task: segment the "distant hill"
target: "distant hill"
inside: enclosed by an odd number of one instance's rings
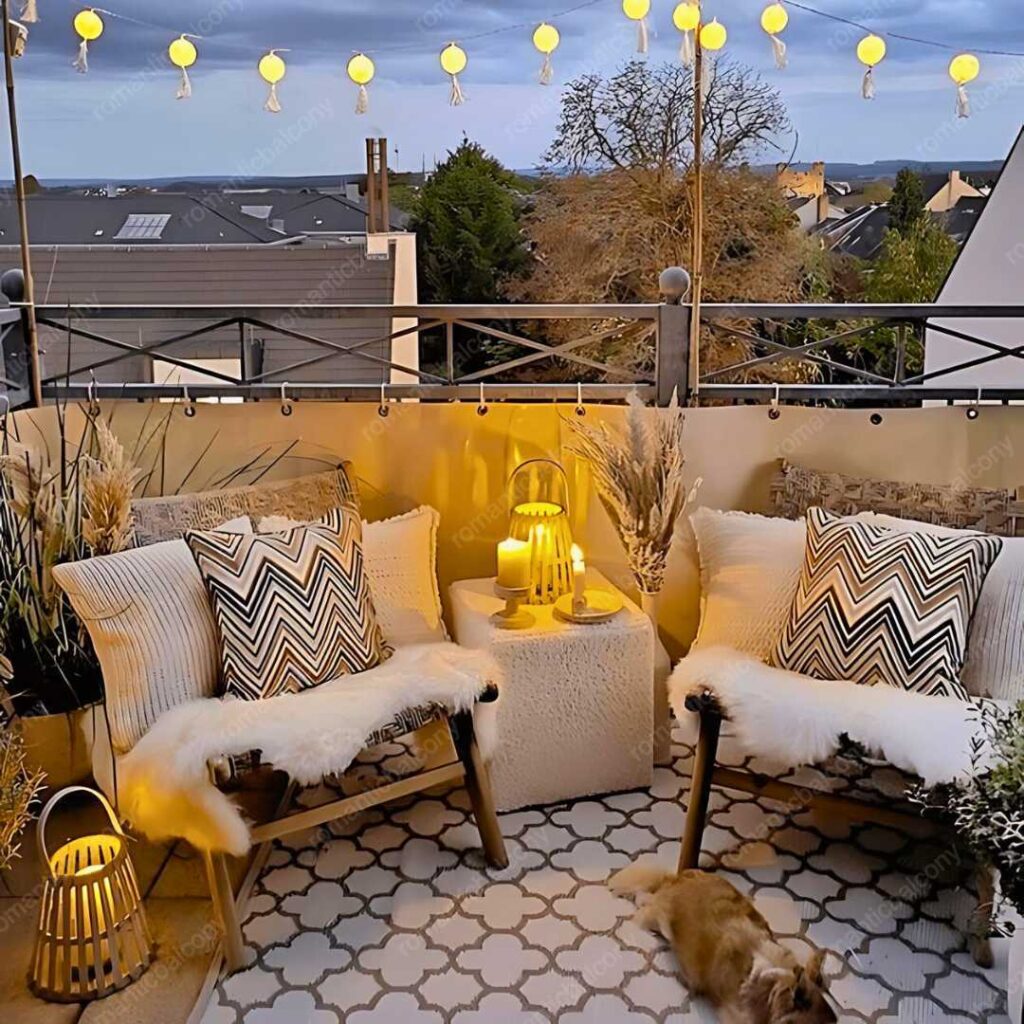
[[[881,178],[894,177],[903,167],[909,167],[920,174],[947,174],[953,170],[980,173],[998,173],[1002,168],[1004,160],[984,161],[940,161],[930,162],[906,159],[907,160],[882,160],[867,164],[832,162],[826,161],[826,172],[829,179],[836,180],[875,180]],[[776,164],[768,164],[756,165],[754,169],[766,173],[774,173]],[[791,165],[794,170],[810,170],[811,162],[795,162]]]

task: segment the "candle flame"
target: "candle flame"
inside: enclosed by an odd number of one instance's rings
[[[572,561],[582,563],[584,560],[584,554],[580,546],[574,543],[571,547],[571,555]]]

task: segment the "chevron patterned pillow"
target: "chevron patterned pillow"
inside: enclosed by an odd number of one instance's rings
[[[341,676],[374,668],[389,654],[379,628],[364,567],[359,516],[352,508],[335,509],[321,524],[304,526],[279,534],[239,537],[217,532],[188,532],[185,538],[202,575],[212,605],[221,647],[221,662],[226,692],[245,699],[254,700],[309,688]]]
[[[1000,538],[971,534],[952,536],[894,531],[813,508],[807,512],[807,543],[801,577],[788,622],[772,658],[776,666],[821,679],[849,680],[869,685],[883,683],[925,694],[969,698],[960,681],[971,620],[986,576],[1003,546]]]

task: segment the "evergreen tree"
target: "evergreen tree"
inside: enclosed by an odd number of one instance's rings
[[[889,228],[903,236],[925,215],[925,200],[923,182],[919,175],[909,168],[903,168],[898,172],[892,194],[888,204],[890,216]]]
[[[522,202],[516,190],[516,178],[477,144],[464,139],[423,187],[413,210],[412,229],[417,233],[421,301],[444,304],[497,302],[502,299],[505,284],[526,270],[530,258],[519,224]]]

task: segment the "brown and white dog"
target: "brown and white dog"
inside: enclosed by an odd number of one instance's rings
[[[815,951],[806,966],[801,966],[792,952],[774,938],[768,924],[751,902],[722,877],[696,870],[674,874],[651,865],[635,864],[611,876],[608,885],[616,893],[640,896],[636,924],[659,934],[673,945],[688,989],[693,996],[705,998],[716,1008],[724,1024],[832,1024],[838,1019],[825,998],[825,980],[822,973],[824,953]]]

